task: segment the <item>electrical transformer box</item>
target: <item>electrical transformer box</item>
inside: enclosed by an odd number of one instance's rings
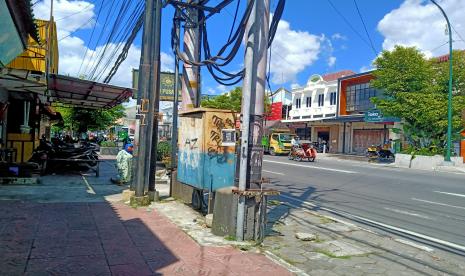
[[[232,111],[204,108],[203,107],[179,113],[178,156],[178,161],[177,180],[182,183],[204,190],[215,191],[220,188],[235,185],[235,174],[236,158],[235,154],[236,140],[237,136],[235,126],[236,116]]]

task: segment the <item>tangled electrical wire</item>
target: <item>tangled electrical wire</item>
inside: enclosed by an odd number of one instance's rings
[[[186,54],[179,49],[179,43],[180,39],[176,29],[176,21],[181,19],[176,16],[173,19],[173,25],[171,35],[171,44],[173,52],[180,60],[187,64],[195,66],[205,66],[214,79],[220,84],[228,86],[234,85],[240,82],[244,76],[244,68],[238,72],[229,72],[221,68],[226,66],[233,61],[239,49],[246,30],[246,26],[252,12],[254,0],[249,2],[235,32],[234,29],[240,4],[240,0],[238,0],[233,22],[228,39],[224,45],[220,49],[216,55],[212,56],[208,38],[208,34],[205,21],[209,16],[205,17],[204,11],[199,11],[199,22],[204,22],[199,27],[199,34],[201,38],[201,44],[200,46],[203,50],[204,60],[200,61],[194,61],[189,59]],[[275,36],[277,28],[283,12],[285,4],[285,0],[279,0],[275,10],[269,31],[268,48],[270,47]],[[231,48],[227,54],[224,53]]]

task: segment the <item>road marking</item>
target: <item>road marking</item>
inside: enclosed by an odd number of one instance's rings
[[[452,205],[447,204],[443,203],[436,202],[420,199],[414,198],[410,198],[413,200],[427,203],[439,205],[444,206],[460,209],[464,209],[465,211],[465,207]]]
[[[94,194],[95,195],[96,193],[93,188],[92,188],[83,174],[81,174],[82,177],[84,182],[87,187],[87,191],[86,192],[90,194]]]
[[[419,238],[432,242],[460,251],[465,252],[465,246],[457,244],[436,238],[419,233],[418,233],[405,229],[383,223],[352,214],[342,211],[336,211],[325,207],[319,206],[310,202],[305,201],[295,198],[281,194],[280,196],[286,198],[293,200],[298,201],[312,208],[317,207],[321,210],[324,210],[329,212],[347,217],[350,217],[366,222],[399,232]]]
[[[435,220],[425,215],[423,215],[406,211],[397,209],[390,208],[388,207],[384,207],[385,210],[387,210],[402,214],[413,216],[421,218],[431,220]]]
[[[465,197],[465,194],[451,193],[447,192],[435,191],[433,192],[444,194],[456,196],[461,197]]]
[[[411,246],[424,251],[430,252],[434,252],[434,249],[433,249],[429,247],[418,244],[411,241],[406,240],[397,238],[394,239],[394,240],[401,243]]]
[[[293,164],[285,162],[274,161],[270,160],[263,160],[263,162],[273,163],[299,167],[310,168],[323,170],[337,172],[345,173],[350,174],[355,174],[358,172],[352,171],[343,170],[328,168],[314,166],[297,164]]]
[[[275,174],[279,175],[283,175],[285,174],[281,173],[265,170],[261,170],[264,172]]]

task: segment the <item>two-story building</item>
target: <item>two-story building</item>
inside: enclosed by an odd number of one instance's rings
[[[338,88],[338,79],[342,77],[349,76],[355,74],[353,71],[347,70],[337,72],[320,76],[321,75],[312,75],[304,87],[297,88],[292,90],[292,108],[287,119],[282,121],[295,129],[297,135],[302,139],[326,143],[330,152],[337,152],[338,149],[337,144],[340,137],[338,124],[331,120],[336,118],[337,114]]]
[[[374,97],[382,97],[382,91],[372,87],[371,81],[374,77],[372,71],[339,78],[338,83],[338,89],[337,118],[333,121],[341,126],[341,143],[338,144],[338,152],[342,153],[359,154],[363,154],[370,145],[380,145],[384,143],[388,143],[390,139],[395,140],[401,138],[391,129],[400,127],[400,120],[396,118],[384,117],[370,100]]]

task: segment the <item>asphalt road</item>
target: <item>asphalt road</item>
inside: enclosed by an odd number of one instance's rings
[[[412,170],[348,160],[328,159],[317,159],[316,163],[291,161],[284,157],[265,156],[263,165],[264,177],[270,178],[272,182],[268,186],[280,190],[282,194],[280,199],[301,206],[307,206],[305,202],[315,204],[317,209],[321,207],[341,213],[347,213],[390,226],[395,227],[449,243],[453,246],[465,247],[465,174],[428,171]],[[435,242],[427,242],[434,245]]]

